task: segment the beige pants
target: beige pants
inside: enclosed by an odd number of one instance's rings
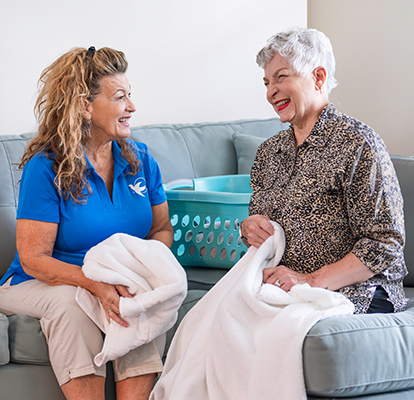
[[[97,367],[92,360],[102,350],[103,340],[101,331],[83,311],[75,301],[76,287],[67,285],[51,286],[36,280],[30,280],[10,287],[10,278],[0,289],[0,311],[7,315],[14,314],[25,314],[39,319],[44,334],[48,344],[50,361],[55,374],[60,385],[67,383],[70,379],[92,374],[105,377],[106,366]],[[131,377],[152,373],[158,373],[162,371],[161,355],[165,344],[165,334],[154,341],[131,351],[113,362],[115,380],[119,381]]]

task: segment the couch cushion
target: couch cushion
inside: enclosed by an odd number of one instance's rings
[[[233,141],[236,151],[237,156],[238,174],[250,174],[252,164],[253,164],[257,150],[259,146],[265,139],[263,138],[239,133],[235,132],[232,137]]]
[[[173,126],[167,125],[153,126],[131,128],[131,132],[130,139],[140,142],[145,143],[159,165],[162,174],[163,182],[179,178],[194,178],[194,167],[185,141],[180,132],[176,130]]]
[[[268,138],[274,135],[278,132],[282,130],[288,129],[291,123],[282,123],[279,118],[270,118],[272,119],[258,120],[243,120],[231,122],[229,123],[234,131],[243,134],[253,136],[260,137],[264,139]]]
[[[0,227],[1,225],[0,234],[0,277],[5,273],[13,259],[15,254],[15,238],[16,212],[19,187],[18,182],[21,176],[22,171],[18,169],[16,164],[18,164],[29,139],[30,135],[26,134],[24,135],[14,135],[0,136]]]
[[[404,254],[407,267],[410,273],[404,280],[404,285],[406,285],[414,287],[414,245],[413,247],[414,239],[414,207],[411,205],[414,204],[414,186],[413,182],[414,164],[414,156],[405,156],[391,155],[392,160],[397,174],[404,200],[404,210],[406,234],[406,245],[404,250]]]
[[[366,394],[372,394],[414,388],[414,307],[411,303],[406,311],[400,313],[353,315],[343,317],[334,317],[318,322],[310,331],[305,339],[303,347],[303,363],[307,390],[310,395],[326,397],[348,397]]]
[[[25,315],[15,314],[8,317],[9,323],[10,362],[31,364],[50,365],[46,340],[41,329],[40,324],[38,319]]]
[[[178,128],[184,137],[191,155],[195,173],[195,177],[199,177],[223,175],[237,174],[237,160],[235,150],[232,141],[233,130],[230,125],[217,123],[215,124],[210,123],[208,124],[196,124],[192,126],[180,126]]]
[[[344,400],[414,400],[414,389],[409,389],[405,390],[394,392],[383,393],[365,396],[349,397],[344,398]],[[340,400],[340,398],[325,398],[309,396],[308,395],[307,400]]]
[[[9,363],[10,359],[9,346],[8,327],[9,325],[7,317],[4,314],[0,313],[0,365],[4,365],[8,363]]]
[[[200,267],[185,267],[186,275],[187,273],[188,290],[209,290],[229,271],[226,269],[216,268]]]

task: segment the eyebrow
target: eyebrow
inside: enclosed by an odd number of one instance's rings
[[[282,70],[287,69],[288,69],[287,67],[283,67],[281,68],[276,71],[275,72],[272,76],[272,77],[276,79],[278,75]],[[268,79],[264,77],[264,79],[263,77],[264,82],[268,82],[269,81]]]
[[[118,88],[115,92],[116,95],[118,92],[127,93],[128,91],[128,94],[131,90],[131,86],[130,84],[129,89],[127,92],[124,88]]]

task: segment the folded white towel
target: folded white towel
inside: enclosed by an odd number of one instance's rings
[[[186,294],[187,284],[185,272],[167,246],[157,240],[144,240],[125,234],[118,233],[112,236],[91,249],[87,252],[82,269],[85,276],[93,280],[118,285],[125,285],[133,297],[129,298],[120,297],[120,316],[127,321],[129,325],[126,329],[112,320],[108,323],[105,313],[97,297],[93,296],[90,292],[82,288],[78,288],[76,298],[78,303],[86,313],[106,335],[102,351],[95,358],[96,365],[100,366],[108,361],[113,360],[142,345],[150,342],[173,326],[177,319],[178,310]]]
[[[264,268],[278,265],[283,254],[285,243],[284,233],[280,225],[273,223],[276,233],[258,249],[250,247],[247,253],[191,310],[180,325],[169,350],[163,372],[151,395],[151,400],[282,400],[306,400],[306,394],[302,366],[302,345],[307,332],[317,321],[334,315],[351,314],[354,309],[353,304],[341,294],[304,285],[297,285],[288,293],[273,285],[262,284]]]

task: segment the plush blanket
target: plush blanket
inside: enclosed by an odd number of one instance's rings
[[[352,314],[354,305],[341,294],[307,285],[296,285],[287,293],[277,286],[262,283],[262,269],[278,264],[284,252],[285,240],[282,228],[275,223],[275,233],[258,249],[250,248],[246,254],[191,310],[180,325],[169,350],[164,370],[151,395],[150,400],[267,400],[305,400],[306,396],[302,365],[302,345],[307,332],[319,320],[335,315]]]
[[[82,269],[86,277],[94,280],[107,283],[126,286],[133,297],[129,298],[120,297],[120,316],[130,324],[126,329],[112,320],[108,323],[105,312],[98,299],[88,291],[78,287],[76,299],[78,303],[86,313],[99,327],[106,335],[102,350],[94,359],[95,363],[100,366],[125,354],[131,350],[152,341],[173,326],[177,319],[178,310],[186,294],[187,284],[185,272],[167,246],[157,240],[144,240],[125,234],[116,234],[87,251]]]

